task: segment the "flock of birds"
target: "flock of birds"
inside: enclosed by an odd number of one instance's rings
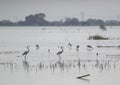
[[[22,56],[24,56],[26,61],[26,57],[30,51],[30,46],[25,47],[28,49],[22,53]],[[56,54],[61,60],[61,56],[60,56],[64,51],[63,46],[60,47],[61,50],[56,53]],[[87,50],[90,51],[94,48],[90,45],[87,45]],[[76,51],[79,51],[80,46],[78,44],[76,47]],[[38,45],[35,46],[37,51],[38,49],[39,51],[40,46]],[[71,47],[72,47],[72,45],[69,41],[68,46]],[[50,49],[48,49],[48,54],[50,51]],[[98,55],[98,54],[99,53],[95,54]]]

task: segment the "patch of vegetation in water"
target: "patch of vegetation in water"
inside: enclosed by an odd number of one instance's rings
[[[101,25],[98,27],[104,31],[108,30],[107,29],[104,25]]]
[[[96,46],[100,48],[101,47],[107,47],[105,48],[109,47],[113,48],[116,47],[120,48],[120,46]]]
[[[89,40],[109,40],[109,38],[103,37],[99,35],[92,35],[94,36],[89,36]]]

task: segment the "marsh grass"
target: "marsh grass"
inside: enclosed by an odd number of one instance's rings
[[[92,35],[94,36],[89,36],[89,40],[108,40],[110,39],[99,35]]]

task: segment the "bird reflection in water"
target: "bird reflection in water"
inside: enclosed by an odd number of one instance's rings
[[[86,82],[90,82],[90,79],[84,78],[79,79],[82,80]]]
[[[29,72],[30,68],[30,66],[28,62],[26,61],[28,60],[23,60],[23,67],[26,72]]]

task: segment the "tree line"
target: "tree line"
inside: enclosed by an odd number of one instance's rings
[[[90,18],[85,21],[81,21],[77,18],[70,18],[68,17],[63,20],[57,21],[49,21],[45,19],[46,17],[47,16],[43,13],[35,13],[37,14],[31,15],[26,16],[24,21],[13,22],[9,20],[1,20],[0,22],[0,26],[98,26],[102,25],[111,26],[120,26],[120,21],[116,20],[109,20],[105,21],[101,19],[94,19]]]

